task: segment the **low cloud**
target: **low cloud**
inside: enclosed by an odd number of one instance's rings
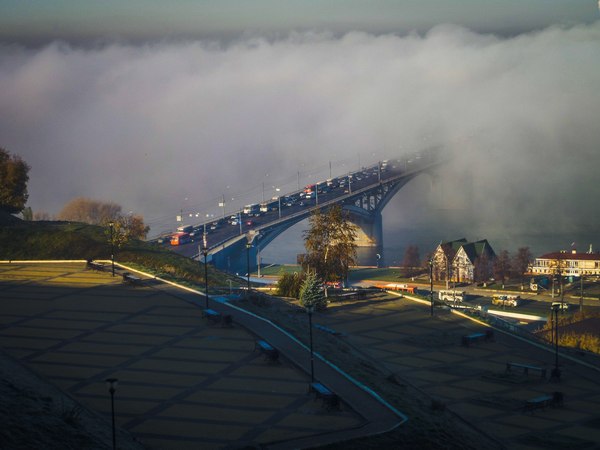
[[[507,38],[476,34],[460,27],[437,26],[423,36],[373,35],[355,32],[339,37],[308,32],[273,41],[253,38],[226,45],[200,41],[132,46],[113,44],[94,49],[75,48],[58,41],[38,50],[9,46],[0,48],[0,145],[21,156],[31,165],[30,200],[33,209],[55,213],[72,197],[83,196],[122,203],[124,210],[144,214],[156,233],[174,224],[175,215],[182,209],[200,213],[218,213],[217,203],[223,194],[230,205],[260,201],[264,182],[267,197],[272,195],[272,186],[295,189],[300,171],[301,183],[328,177],[328,161],[336,174],[379,160],[394,158],[430,145],[442,144],[454,162],[444,170],[443,189],[428,194],[429,218],[436,216],[431,212],[441,208],[467,211],[475,223],[514,227],[598,228],[600,217],[598,171],[600,164],[600,27],[598,23],[567,28],[553,27],[538,32]]]

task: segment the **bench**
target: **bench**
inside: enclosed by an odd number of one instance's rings
[[[335,409],[339,409],[339,397],[324,385],[318,382],[312,382],[309,386],[309,391],[315,393],[316,399],[321,399],[328,410],[335,408]]]
[[[473,343],[483,340],[487,342],[493,340],[493,330],[486,330],[486,333],[477,332],[479,333],[473,333],[469,335],[464,335],[461,340],[462,346],[469,347]]]
[[[338,336],[342,334],[342,333],[326,326],[318,324],[314,324],[314,328],[315,328],[328,333],[334,335]]]
[[[88,260],[86,265],[88,269],[99,271],[104,271],[105,267],[103,264],[97,263],[90,260]]]
[[[564,402],[564,396],[562,392],[555,392],[551,395],[547,394],[540,396],[527,400],[523,408],[526,411],[532,412],[538,409],[543,409],[551,406],[554,407],[558,406],[562,406]]]
[[[212,309],[204,309],[202,312],[202,316],[203,318],[207,318],[208,321],[213,323],[217,323],[221,321],[221,314],[218,312]]]
[[[279,357],[279,353],[277,349],[276,349],[270,344],[264,340],[257,340],[255,343],[255,351],[258,350],[265,355],[266,359],[267,359],[273,362],[277,361]]]
[[[139,285],[142,283],[142,279],[131,274],[127,272],[126,272],[122,274],[123,280],[125,282],[127,282],[133,285]]]
[[[511,362],[507,362],[506,372],[511,372],[513,368],[522,369],[523,374],[528,375],[530,371],[536,371],[540,372],[541,378],[546,378],[546,368],[542,368],[542,367],[525,364]]]

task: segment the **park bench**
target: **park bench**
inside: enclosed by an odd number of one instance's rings
[[[104,271],[105,268],[103,264],[98,263],[91,261],[93,260],[88,260],[87,263],[87,268],[93,270],[100,271]]]
[[[122,275],[124,283],[125,282],[127,282],[133,285],[139,285],[142,283],[142,279],[133,275],[128,272],[124,272]]]
[[[218,312],[212,309],[204,309],[202,312],[202,316],[203,318],[207,318],[208,321],[213,323],[217,323],[221,321],[221,314]]]
[[[543,395],[527,400],[523,408],[525,412],[526,411],[532,412],[538,409],[543,409],[551,406],[554,407],[558,406],[562,406],[564,402],[564,396],[562,392],[554,392],[552,395],[548,394]]]
[[[255,343],[255,351],[257,350],[264,354],[267,359],[273,362],[277,361],[279,357],[279,353],[277,349],[276,349],[270,344],[264,340],[257,340]]]
[[[486,330],[486,332],[484,333],[479,332],[468,335],[463,335],[461,342],[463,346],[468,347],[473,343],[478,342],[483,340],[487,342],[493,340],[493,330]]]
[[[309,391],[315,393],[316,399],[321,399],[328,410],[335,408],[336,409],[340,408],[339,407],[339,397],[323,384],[318,382],[312,382],[309,386]]]
[[[521,369],[523,374],[528,375],[530,370],[534,372],[538,371],[543,379],[546,377],[546,368],[525,364],[511,362],[507,362],[506,372],[512,372],[512,369]]]
[[[222,319],[221,323],[223,328],[228,327],[232,327],[233,325],[233,319],[232,315],[228,314],[222,317]]]
[[[327,333],[337,336],[341,335],[342,333],[338,331],[323,325],[318,324],[314,324],[314,328],[318,329]]]

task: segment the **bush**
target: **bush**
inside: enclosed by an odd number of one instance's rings
[[[301,287],[304,282],[306,277],[304,272],[300,272],[288,273],[282,271],[277,285],[278,295],[286,297],[299,298],[300,296],[300,291]]]

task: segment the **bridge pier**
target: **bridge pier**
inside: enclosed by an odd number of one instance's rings
[[[355,243],[360,247],[379,247],[383,246],[382,216],[381,212],[374,211],[367,214],[363,212],[357,212],[353,209],[348,208],[350,222],[356,227],[357,236]]]
[[[219,251],[212,252],[212,262],[215,267],[226,272],[238,274],[240,276],[246,276],[248,269],[248,253],[249,251],[249,267],[251,272],[257,270],[257,256],[258,250],[255,244],[248,250],[246,245],[248,240],[243,235],[239,240],[232,244],[227,246],[223,246]]]

